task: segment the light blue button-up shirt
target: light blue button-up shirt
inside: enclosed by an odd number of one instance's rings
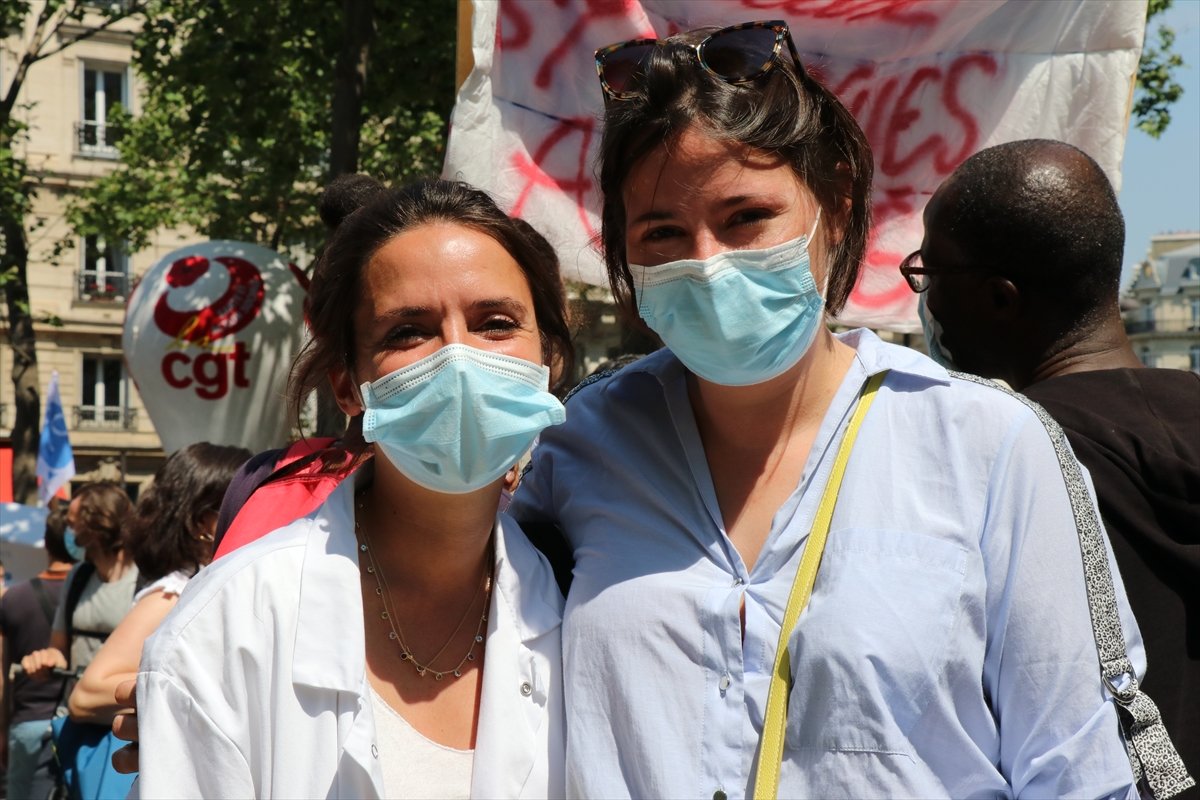
[[[784,605],[853,401],[868,375],[891,369],[853,448],[811,602],[790,639],[792,674],[780,797],[1136,797],[1113,703],[1102,686],[1084,586],[1081,553],[1064,484],[1048,435],[1033,413],[1001,391],[954,379],[926,357],[858,330],[842,337],[858,354],[819,430],[799,485],[776,514],[765,547],[750,571],[727,536],[687,392],[686,371],[672,354],[663,350],[580,392],[568,403],[568,423],[545,431],[510,511],[520,520],[557,520],[575,548],[577,563],[563,630],[568,717],[568,793],[582,797],[748,797],[752,792],[755,760]],[[1145,666],[1141,641],[1118,578],[1117,591],[1125,635],[1140,676]],[[738,621],[745,602],[745,633]]]

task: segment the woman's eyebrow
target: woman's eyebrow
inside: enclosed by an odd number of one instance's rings
[[[473,302],[470,307],[473,310],[497,310],[506,311],[513,314],[525,312],[527,309],[526,304],[515,298],[509,297],[483,299]]]
[[[639,215],[631,221],[631,224],[639,224],[645,222],[668,220],[675,218],[675,214],[668,210],[652,209]]]

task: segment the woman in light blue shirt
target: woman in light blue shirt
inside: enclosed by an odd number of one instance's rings
[[[668,347],[577,393],[564,426],[546,430],[511,510],[520,520],[557,522],[574,546],[577,563],[563,630],[568,717],[568,794],[586,797],[742,797],[751,794],[784,606],[852,407],[868,376],[888,371],[849,459],[811,602],[788,639],[792,675],[779,795],[816,797],[1136,797],[1112,696],[1101,681],[1074,518],[1050,436],[1032,410],[1000,390],[959,379],[916,352],[884,343],[865,330],[833,336],[824,321],[842,309],[856,281],[868,234],[872,157],[866,139],[848,111],[802,68],[784,23],[760,23],[612,46],[596,54],[608,106],[600,163],[604,248],[614,295],[629,315],[657,333]],[[1117,580],[1123,634],[1139,676],[1144,669],[1140,638]]]

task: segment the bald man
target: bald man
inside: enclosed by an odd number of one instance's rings
[[[937,190],[924,212],[925,234],[920,251],[907,259],[903,271],[918,291],[932,355],[958,369],[1002,380],[1039,403],[1061,424],[1078,458],[1088,468],[1097,492],[1100,510],[1146,645],[1149,666],[1145,687],[1161,708],[1164,721],[1192,775],[1200,772],[1200,374],[1143,367],[1127,340],[1118,305],[1125,225],[1109,180],[1096,162],[1074,146],[1050,140],[1026,140],[991,147],[969,158]]]

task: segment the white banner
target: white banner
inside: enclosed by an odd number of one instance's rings
[[[1085,0],[624,0],[475,0],[472,35],[475,68],[461,88],[455,108],[444,174],[489,190],[507,209],[538,227],[558,249],[567,278],[605,286],[603,267],[593,244],[599,230],[598,199],[592,176],[604,105],[592,58],[595,48],[632,38],[665,36],[694,27],[786,18],[807,69],[834,90],[856,116],[870,140],[875,155],[874,228],[863,276],[841,318],[842,323],[916,332],[915,299],[895,269],[903,257],[920,246],[922,210],[934,189],[965,157],[985,147],[1022,138],[1057,138],[1082,148],[1100,163],[1118,189],[1132,90],[1144,32],[1146,3]]]
[[[196,442],[241,446],[257,451],[285,445],[290,427],[285,395],[287,376],[303,337],[303,274],[279,254],[257,245],[228,241],[210,241],[185,247],[168,254],[145,274],[132,296],[126,312],[123,343],[126,362],[167,453]]]

